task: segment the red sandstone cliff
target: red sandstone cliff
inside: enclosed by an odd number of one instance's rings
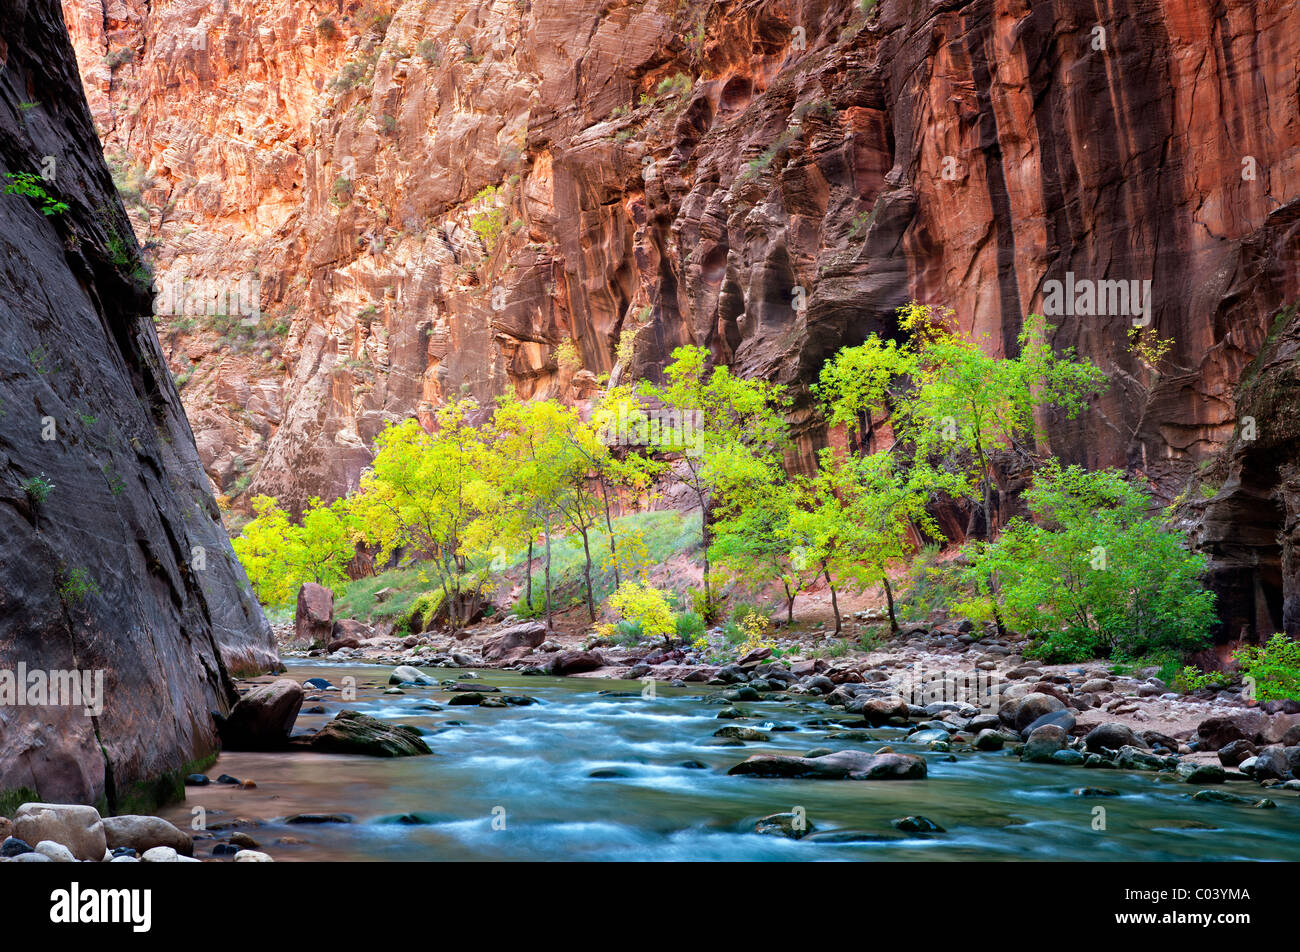
[[[1300,625],[1300,581],[1293,512],[1278,466],[1296,461],[1293,447],[1252,462],[1230,446],[1240,416],[1238,383],[1268,346],[1278,309],[1295,299],[1300,147],[1300,9],[1282,0],[1119,0],[1109,5],[1017,0],[748,0],[737,2],[546,0],[355,2],[336,0],[63,0],[93,112],[129,199],[138,235],[153,246],[160,272],[260,282],[260,324],[166,319],[164,337],[208,472],[224,491],[267,491],[295,504],[352,487],[382,424],[465,391],[485,399],[507,387],[575,397],[596,373],[652,373],[675,344],[698,342],[745,373],[804,383],[834,349],[891,328],[894,308],[910,299],[947,303],[996,350],[1013,346],[1023,314],[1043,310],[1048,281],[1150,281],[1151,327],[1173,345],[1157,376],[1127,349],[1128,315],[1055,317],[1057,345],[1075,347],[1112,374],[1112,389],[1077,423],[1047,422],[1051,449],[1073,460],[1145,471],[1169,500],[1202,478],[1219,505],[1203,540],[1216,557],[1233,624],[1258,628]],[[566,337],[575,340],[587,372],[575,380],[552,356]],[[1232,537],[1245,512],[1261,523],[1244,538]]]

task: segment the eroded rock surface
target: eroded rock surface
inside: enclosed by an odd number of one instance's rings
[[[278,663],[269,628],[234,558],[154,330],[137,244],[102,157],[58,7],[20,2],[0,7],[0,172],[33,174],[47,198],[0,194],[0,557],[0,670],[17,679],[20,664],[27,669],[26,692],[0,702],[0,804],[33,799],[118,805],[176,794],[187,765],[214,752],[217,740],[208,711],[230,708],[232,672],[258,672]],[[73,682],[56,672],[80,672],[81,702],[33,693],[32,671],[69,689]]]

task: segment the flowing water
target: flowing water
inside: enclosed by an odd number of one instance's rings
[[[640,683],[521,676],[514,672],[481,671],[481,683],[540,700],[527,707],[447,706],[440,687],[406,687],[404,695],[384,695],[389,666],[289,663],[294,678],[356,679],[356,701],[341,703],[336,692],[321,693],[327,714],[299,716],[297,731],[315,730],[346,707],[421,729],[435,756],[392,759],[308,753],[224,753],[208,773],[255,780],[255,790],[218,785],[187,788],[187,800],[162,814],[185,829],[200,806],[211,828],[235,821],[278,860],[1026,860],[1300,860],[1300,803],[1295,793],[1269,791],[1277,810],[1194,802],[1186,796],[1197,789],[1150,774],[1021,763],[1008,753],[934,753],[903,741],[903,730],[874,729],[872,742],[828,740],[828,728],[807,723],[831,714],[823,703],[795,701],[739,705],[759,716],[743,721],[717,719],[720,706],[702,700],[701,690],[659,688],[655,699],[643,699]],[[729,777],[726,770],[756,752],[801,754],[815,747],[874,749],[885,744],[927,756],[929,777],[919,781],[830,781]],[[752,832],[757,818],[802,807],[813,832],[799,841]],[[743,747],[718,746],[713,731],[726,724],[797,727]],[[943,835],[907,835],[893,829],[891,819],[919,813],[945,828]],[[346,813],[351,823],[286,824],[286,817],[304,813]],[[1120,795],[1088,799],[1071,793],[1082,785],[1109,788]],[[1254,783],[1232,783],[1218,789],[1263,796]],[[1105,830],[1094,829],[1096,807],[1105,807]],[[448,669],[426,669],[439,680],[463,673]],[[432,699],[442,711],[416,709]],[[201,841],[195,854],[206,855],[212,846]]]

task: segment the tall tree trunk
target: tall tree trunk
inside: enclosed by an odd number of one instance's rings
[[[706,623],[713,622],[714,605],[710,579],[711,571],[709,556],[710,534],[710,508],[703,494],[698,494],[701,504],[701,522],[703,553],[703,563],[704,603],[705,607],[704,614]]]
[[[615,589],[621,584],[621,575],[617,557],[616,541],[612,524],[612,517],[607,486],[603,476],[598,481],[601,489],[609,549],[614,573]]]
[[[840,613],[838,608],[837,593],[829,569],[823,564],[825,577],[830,591],[835,621],[835,625],[834,634],[838,636],[840,634],[842,626]]]
[[[896,618],[894,598],[888,577],[882,571],[882,581],[886,595],[891,628],[891,634],[897,634],[899,630],[899,626]]]
[[[548,511],[546,518],[545,526],[546,540],[545,579],[545,597],[546,627],[548,631],[553,631],[552,615],[551,582],[551,540],[550,531],[551,517]]]
[[[787,626],[789,630],[793,625],[793,606],[797,593],[791,591],[791,587],[788,581],[783,579],[783,585],[786,593],[787,615]]]
[[[526,574],[526,604],[528,612],[531,613],[532,609],[532,593],[533,571],[532,567],[534,551],[534,539],[530,533],[528,546],[528,550]]]
[[[981,443],[976,440],[976,451],[981,469],[981,480],[985,525],[985,539],[991,541],[994,535],[994,522],[992,506],[992,489],[988,463],[984,454]]]
[[[586,590],[586,597],[590,620],[594,623],[596,619],[591,572],[592,563],[589,545],[588,530],[583,529],[581,533],[583,542],[585,560],[584,571]]]

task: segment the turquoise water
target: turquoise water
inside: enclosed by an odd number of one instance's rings
[[[208,825],[236,824],[278,860],[1027,860],[1300,860],[1300,802],[1294,792],[1268,792],[1277,810],[1192,802],[1187,796],[1198,788],[1141,773],[1023,764],[1007,753],[934,753],[903,741],[903,730],[873,729],[874,741],[831,741],[828,729],[806,723],[830,713],[823,703],[799,701],[741,704],[758,716],[751,720],[719,720],[722,705],[706,703],[700,694],[713,688],[659,689],[654,699],[642,699],[640,683],[520,676],[514,672],[480,671],[481,683],[539,699],[539,705],[498,709],[447,705],[443,689],[406,687],[404,696],[383,695],[390,666],[290,663],[290,677],[357,678],[357,701],[342,703],[332,691],[321,694],[327,714],[299,716],[298,731],[314,730],[345,707],[420,728],[435,756],[392,759],[306,753],[224,753],[208,773],[255,780],[255,790],[219,786],[187,789],[187,800],[163,814],[188,829],[195,807],[203,807]],[[885,744],[927,757],[929,777],[919,781],[774,780],[727,776],[727,769],[756,752],[803,753],[814,747],[874,749]],[[802,807],[813,832],[798,841],[752,832],[757,818]],[[712,732],[726,725],[797,727],[743,747],[718,746]],[[910,836],[894,829],[890,820],[918,813],[944,827],[944,834]],[[288,825],[284,818],[298,813],[342,813],[354,818],[348,824]],[[1082,785],[1110,788],[1119,796],[1084,798],[1071,793]],[[1263,796],[1254,783],[1232,783],[1220,789]],[[462,673],[448,669],[424,669],[439,680]],[[415,705],[432,700],[442,711],[418,711]],[[1096,807],[1104,807],[1104,829],[1097,829]],[[199,842],[195,854],[210,853],[211,842]]]

